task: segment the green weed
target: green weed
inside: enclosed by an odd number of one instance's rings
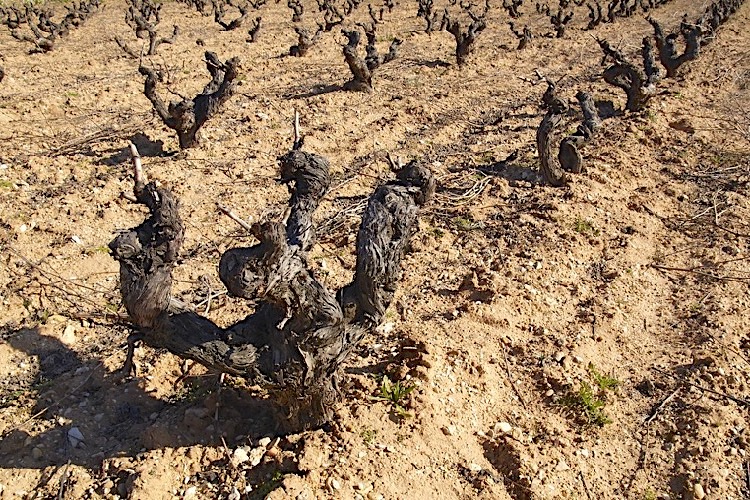
[[[280,471],[276,470],[272,475],[270,479],[258,485],[250,494],[248,498],[252,500],[258,500],[265,499],[272,492],[282,484],[285,475]]]
[[[391,404],[393,409],[397,415],[403,418],[408,418],[413,416],[405,410],[405,404],[408,397],[415,388],[414,385],[397,381],[395,383],[391,382],[387,376],[384,376],[380,386],[378,395],[374,399],[379,401],[383,401]]]
[[[467,218],[458,216],[451,219],[454,226],[458,231],[462,231],[466,232],[470,231],[480,226],[475,222]]]
[[[601,232],[596,228],[595,228],[592,222],[586,219],[576,218],[574,224],[573,229],[580,234],[588,236],[590,235],[594,236],[598,236]]]
[[[581,421],[587,426],[595,426],[602,427],[607,424],[612,422],[603,410],[606,404],[606,392],[610,390],[616,390],[618,386],[622,383],[613,376],[599,373],[596,369],[593,363],[589,363],[588,368],[589,373],[594,383],[593,387],[587,380],[582,382],[580,388],[576,391],[572,391],[568,394],[560,399],[559,403],[570,411],[577,419]]]
[[[363,429],[360,433],[360,436],[363,440],[365,444],[370,445],[373,443],[377,435],[377,430],[366,428],[367,429]]]
[[[602,427],[607,424],[612,422],[603,411],[606,402],[595,393],[591,385],[584,380],[577,392],[573,392],[561,398],[560,404],[570,410],[574,415],[582,420],[586,425]]]
[[[588,369],[594,381],[597,386],[601,391],[610,390],[614,390],[620,385],[620,381],[612,376],[600,374],[596,369],[593,364],[589,362]]]
[[[99,253],[104,254],[109,254],[110,250],[108,246],[100,245],[102,246],[91,247],[84,250],[84,253],[88,255],[97,254]]]

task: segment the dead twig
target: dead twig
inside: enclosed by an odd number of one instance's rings
[[[584,488],[586,495],[589,500],[592,500],[592,497],[584,476],[583,472],[579,470],[579,477]]]
[[[72,461],[68,460],[63,469],[60,479],[57,497],[57,500],[64,500],[66,492],[70,477],[69,467]]]
[[[233,461],[227,445],[225,440],[223,436],[221,436],[221,440],[229,465],[233,468],[231,469],[237,470],[237,468]]]
[[[252,225],[247,222],[240,217],[231,209],[221,204],[217,204],[217,208],[223,213],[243,228],[252,234],[253,228],[252,230]]]
[[[137,126],[132,126],[121,129],[113,127],[108,127],[101,129],[79,138],[67,142],[57,147],[51,148],[44,152],[43,155],[60,156],[68,154],[76,154],[80,153],[81,148],[85,146],[91,146],[94,144],[125,136],[130,136],[139,130],[140,124]]]
[[[301,140],[299,120],[299,114],[296,108],[294,110],[294,122],[293,126],[294,138],[294,145],[296,145],[301,142],[299,141]]]
[[[136,184],[147,184],[147,179],[143,171],[140,155],[134,143],[130,142],[129,147],[131,154],[131,158],[133,166],[134,173],[134,177]]]
[[[719,391],[714,390],[689,381],[683,378],[653,366],[654,370],[664,375],[666,375],[685,384],[696,388],[702,391],[722,397],[738,404],[750,407],[750,401]]]
[[[207,298],[201,301],[195,305],[195,309],[197,310],[204,306],[206,304],[219,297],[227,294],[226,290],[222,290],[224,291],[219,291],[211,293]],[[207,310],[209,309],[208,307]]]
[[[62,295],[54,297],[68,302],[71,306],[80,307],[82,303],[88,304],[98,313],[106,317],[108,314],[114,316],[115,314],[100,305],[90,298],[91,293],[79,293],[68,287],[63,286],[59,283],[65,283],[84,290],[104,295],[110,292],[110,290],[104,290],[83,284],[74,282],[65,278],[52,269],[45,270],[38,264],[27,258],[11,245],[6,247],[6,249],[25,264],[36,271],[39,275],[38,284],[41,287],[47,287],[59,291]],[[13,270],[12,272],[19,274],[18,271]],[[42,278],[47,282],[42,282]]]
[[[510,369],[508,361],[507,356],[505,345],[502,345],[502,350],[506,372],[509,382],[514,392],[519,399],[524,409],[528,408],[524,399],[516,385],[513,380]]]
[[[685,272],[721,281],[732,281],[745,282],[750,281],[750,277],[744,276],[723,276],[717,275],[707,272],[699,271],[705,267],[701,266],[692,268],[684,268],[660,265],[653,262],[650,267],[660,270],[665,271]]]
[[[656,417],[662,410],[675,396],[679,391],[681,387],[678,387],[656,406],[654,408],[650,414],[643,423],[648,424],[653,421]]]

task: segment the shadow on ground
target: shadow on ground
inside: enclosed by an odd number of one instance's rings
[[[147,379],[125,379],[117,372],[110,372],[98,360],[85,360],[57,338],[43,335],[37,328],[16,330],[7,337],[7,343],[27,360],[38,360],[38,372],[26,391],[37,392],[25,419],[6,430],[0,439],[0,467],[40,469],[70,463],[87,467],[98,467],[106,458],[132,456],[144,451],[195,445],[222,445],[222,437],[231,447],[238,439],[276,435],[281,431],[277,427],[280,413],[274,405],[243,388],[224,387],[219,391],[218,376],[189,377],[173,399],[160,399],[144,389],[150,387]],[[8,401],[4,393],[1,400]]]

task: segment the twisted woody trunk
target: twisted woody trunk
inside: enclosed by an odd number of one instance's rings
[[[136,166],[134,193],[138,202],[147,206],[151,213],[142,224],[116,237],[110,244],[113,256],[120,264],[121,293],[124,305],[139,330],[137,338],[154,348],[165,348],[179,357],[191,359],[215,370],[241,376],[264,387],[289,416],[280,424],[286,432],[319,426],[333,418],[333,408],[339,396],[338,383],[342,363],[362,339],[378,325],[392,299],[400,274],[400,262],[409,240],[416,230],[419,207],[430,199],[436,187],[431,171],[414,161],[397,170],[396,179],[377,188],[369,200],[358,234],[356,273],[352,283],[335,293],[320,283],[306,265],[305,254],[314,241],[313,214],[330,185],[327,159],[296,149],[281,157],[281,181],[288,184],[291,194],[289,223],[268,222],[251,228],[260,243],[248,248],[234,248],[224,253],[219,263],[219,275],[231,295],[259,301],[254,314],[224,330],[171,297],[172,269],[178,258],[185,228],[179,216],[178,201],[170,191],[147,182]]]

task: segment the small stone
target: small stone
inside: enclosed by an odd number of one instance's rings
[[[580,451],[580,455],[585,458],[588,458],[590,455],[590,453],[588,449],[581,449]]]
[[[341,486],[340,482],[335,478],[331,477],[328,481],[328,487],[332,492],[340,490]]]
[[[370,483],[365,483],[361,482],[354,485],[354,488],[358,490],[359,491],[361,495],[365,496],[369,494],[374,489],[372,484]]]
[[[73,427],[68,431],[67,436],[71,446],[74,448],[76,448],[84,446],[84,437],[80,430],[76,427]]]
[[[393,322],[386,322],[381,325],[376,329],[384,334],[388,334],[393,331],[395,326]]]
[[[197,488],[196,486],[192,486],[185,490],[183,497],[185,499],[191,499],[196,497],[197,492]]]
[[[271,438],[269,437],[265,437],[258,440],[258,446],[266,447],[267,448],[271,443]]]
[[[700,483],[696,483],[693,488],[693,494],[695,499],[698,500],[702,500],[706,495],[703,487]]]
[[[31,452],[32,457],[36,460],[40,460],[41,459],[43,455],[43,451],[38,447],[34,447]]]
[[[482,467],[481,466],[477,464],[472,462],[469,466],[469,469],[474,472],[480,472],[482,471]]]
[[[512,425],[507,422],[498,422],[495,426],[494,430],[496,434],[499,432],[503,434],[508,434],[512,432]]]
[[[560,363],[565,357],[565,353],[561,352],[563,351],[559,351],[554,354],[554,358],[556,362]]]
[[[238,448],[234,450],[231,460],[232,463],[236,466],[248,461],[249,457],[246,451],[242,448]]]
[[[76,339],[75,334],[75,326],[72,324],[68,324],[65,328],[62,335],[60,340],[63,344],[70,345],[74,344]]]
[[[560,472],[570,470],[570,467],[564,459],[560,459],[557,465],[556,466],[556,471]]]
[[[456,427],[452,425],[449,425],[442,428],[442,432],[447,436],[454,436],[456,433]]]
[[[249,460],[252,467],[257,466],[261,461],[266,452],[267,451],[265,447],[259,447],[251,450],[249,456]]]

